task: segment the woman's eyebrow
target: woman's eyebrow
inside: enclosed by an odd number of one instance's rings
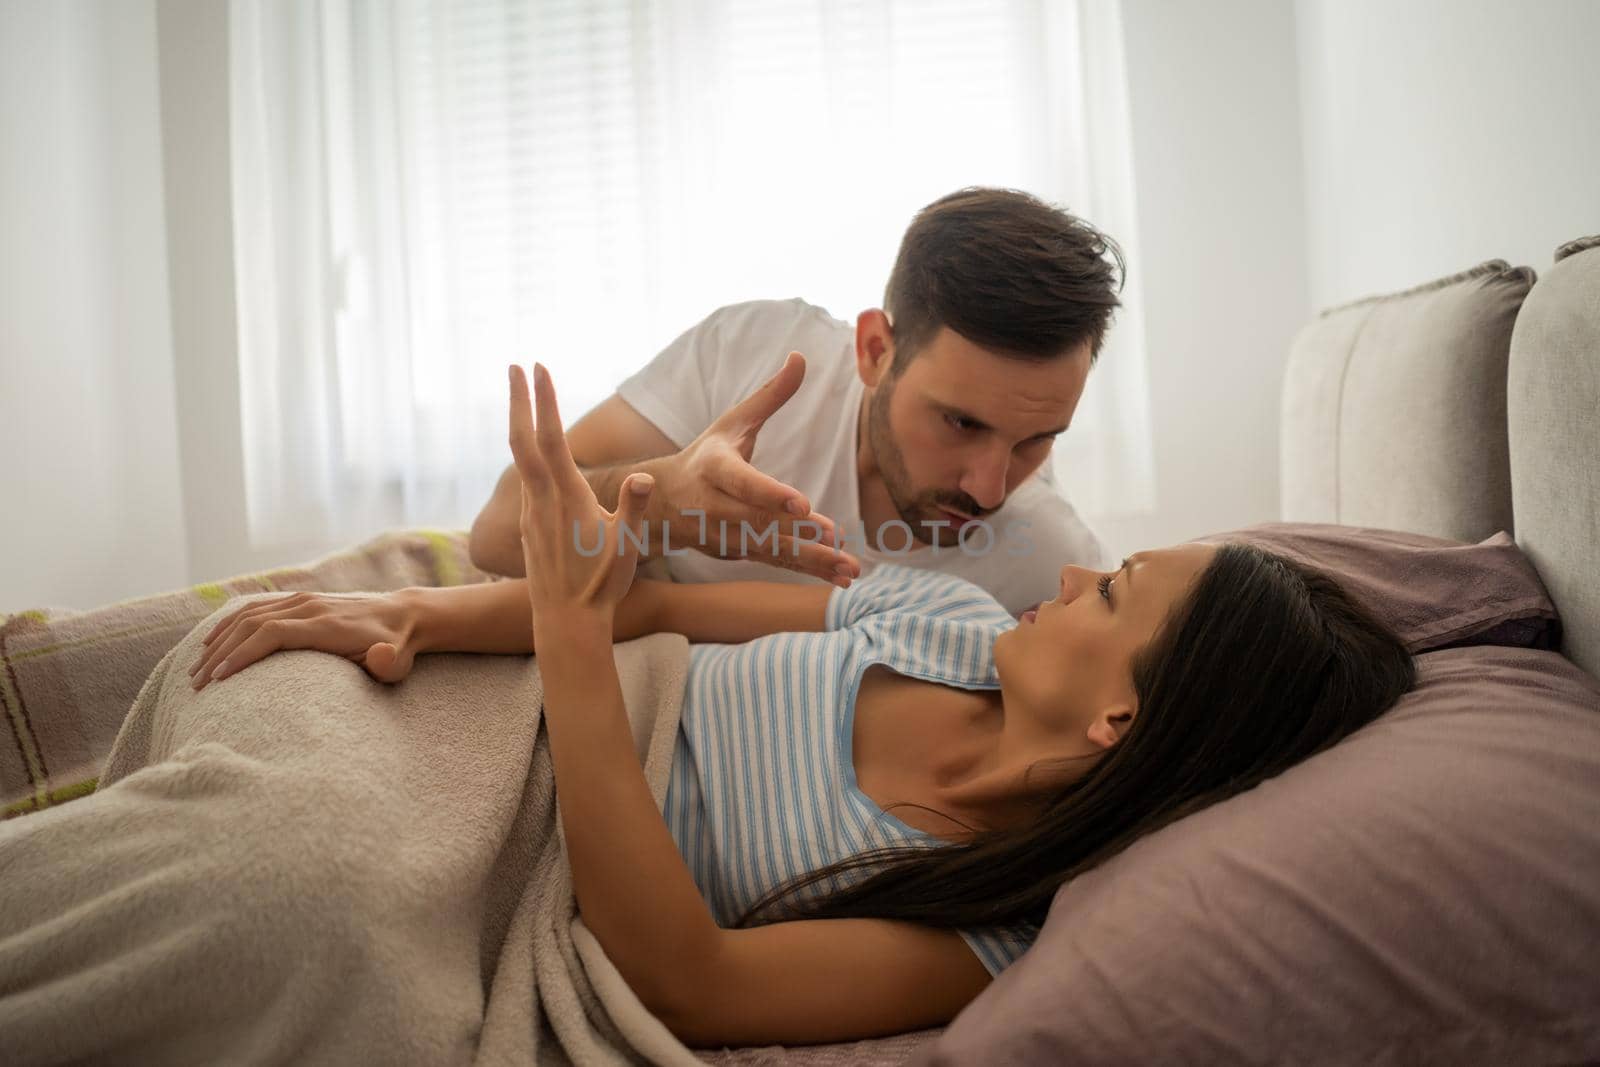
[[[1126,598],[1133,587],[1133,568],[1129,560],[1122,560],[1122,566],[1118,566],[1117,571],[1118,576],[1122,576],[1122,592],[1116,599],[1126,603]]]
[[[1113,585],[1117,576],[1127,578],[1130,573],[1129,568],[1129,560],[1125,558],[1122,562],[1112,580]],[[1126,595],[1126,586],[1123,592],[1117,595],[1111,606],[1115,609],[1117,600],[1122,600]],[[1110,600],[1110,584],[1107,588],[1108,596]]]

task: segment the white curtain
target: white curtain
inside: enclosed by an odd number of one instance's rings
[[[1149,510],[1153,492],[1120,24],[1115,0],[1014,0],[979,4],[922,0],[589,0],[232,0],[230,74],[242,429],[251,539],[257,547],[317,537],[340,543],[401,525],[469,526],[507,462],[504,365],[540,359],[553,369],[569,424],[689,325],[724,303],[799,295],[845,319],[879,303],[900,236],[917,208],[959,186],[978,184],[1023,188],[1089,219],[1121,242],[1133,268],[1121,311],[1071,431],[1058,442],[1057,474],[1081,510],[1093,516]]]

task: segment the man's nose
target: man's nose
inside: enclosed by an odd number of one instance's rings
[[[970,497],[985,511],[996,509],[1003,503],[1006,493],[1006,479],[1010,456],[1009,450],[987,451],[969,466],[960,484],[960,489]]]

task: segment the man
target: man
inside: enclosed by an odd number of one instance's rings
[[[621,482],[633,470],[655,475],[643,555],[680,582],[750,578],[847,582],[879,562],[937,569],[973,580],[1015,613],[1056,595],[1063,563],[1100,567],[1108,562],[1098,541],[1055,487],[1047,465],[1054,437],[1068,428],[1115,307],[1123,264],[1115,244],[1085,223],[1015,190],[972,188],[945,196],[917,213],[903,240],[886,289],[884,308],[861,311],[853,327],[800,300],[750,302],[721,308],[683,334],[567,432],[571,451],[605,507],[614,507]],[[519,577],[523,572],[519,527],[520,488],[516,467],[509,465],[471,531],[471,558],[481,569]],[[789,355],[770,378],[776,354]]]

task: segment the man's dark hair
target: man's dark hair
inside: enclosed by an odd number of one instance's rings
[[[904,235],[885,293],[885,309],[891,318],[896,354],[890,374],[897,374],[946,326],[972,343],[1002,355],[1029,360],[1053,360],[1088,341],[1092,361],[1097,358],[1126,274],[1123,256],[1115,242],[1085,222],[1020,190],[968,187],[938,199],[918,212]]]

